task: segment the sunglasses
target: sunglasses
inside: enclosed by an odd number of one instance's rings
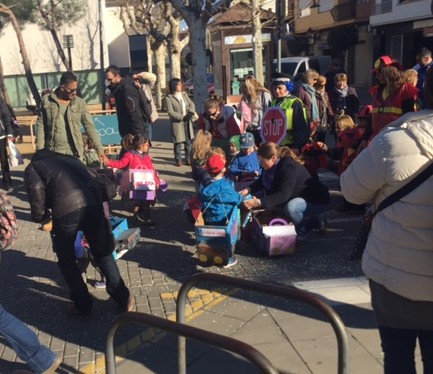
[[[215,110],[215,111],[211,113],[207,112],[207,114],[209,117],[213,117],[217,116],[218,112],[218,109]]]
[[[68,93],[76,93],[77,91],[77,89],[70,89],[64,86],[63,85],[63,89]]]

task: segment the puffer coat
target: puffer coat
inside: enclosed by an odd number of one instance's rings
[[[426,301],[433,302],[433,176],[405,196],[380,212],[374,218],[362,262],[363,271],[367,277],[382,285],[388,290],[411,300]],[[358,156],[341,176],[341,186],[344,197],[351,203],[360,204],[373,202],[375,209],[380,202],[407,183],[417,175],[433,161],[433,110],[405,114],[392,123],[375,137],[367,148]]]

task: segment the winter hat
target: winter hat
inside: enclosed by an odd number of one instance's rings
[[[217,154],[214,154],[208,158],[206,162],[206,168],[211,174],[216,175],[220,173],[225,167],[226,161],[221,155]]]
[[[255,142],[253,134],[246,132],[240,136],[240,148],[243,149],[248,149],[254,146],[255,144]]]
[[[272,74],[272,85],[276,86],[280,85],[285,84],[287,85],[290,81],[291,83],[291,77],[289,74],[281,73],[276,73]]]
[[[240,149],[240,136],[238,135],[236,135],[229,138],[229,144],[231,144],[235,145],[235,146],[238,152]]]

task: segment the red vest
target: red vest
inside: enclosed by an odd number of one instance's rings
[[[372,106],[373,106],[372,117],[372,138],[377,135],[380,131],[390,123],[398,118],[403,114],[402,107],[402,102],[408,99],[416,97],[418,90],[413,86],[408,84],[404,84],[384,100],[381,89],[376,85],[369,90],[373,97]]]

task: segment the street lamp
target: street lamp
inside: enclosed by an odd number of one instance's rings
[[[63,48],[67,48],[68,52],[69,67],[69,71],[73,71],[72,69],[72,65],[71,48],[75,47],[74,46],[74,44],[73,35],[64,35],[63,38]]]
[[[280,0],[275,0],[276,13],[277,25],[276,29],[277,41],[277,68],[278,72],[281,72],[281,50],[282,36],[284,32],[285,21],[286,13],[286,0],[278,1]],[[321,7],[317,0],[313,0],[304,7],[298,10],[298,12],[288,24],[294,22],[301,14],[303,10]],[[300,1],[298,0],[298,5]]]

